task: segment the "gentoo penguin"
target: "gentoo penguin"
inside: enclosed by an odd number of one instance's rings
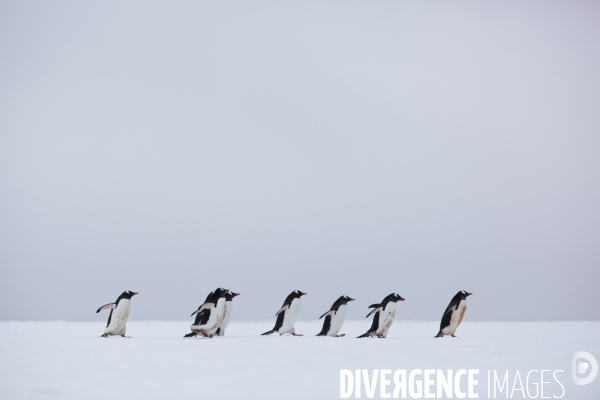
[[[109,303],[99,308],[96,313],[109,308],[111,311],[109,315],[107,324],[102,337],[106,337],[115,335],[119,335],[125,338],[126,330],[126,323],[127,323],[130,310],[132,296],[137,295],[137,292],[128,291],[124,291],[117,299],[115,303]]]
[[[340,296],[333,304],[330,310],[322,315],[319,319],[325,318],[321,332],[316,336],[325,336],[342,337],[346,334],[338,334],[345,321],[347,305],[348,302],[356,300],[347,296]]]
[[[275,327],[271,330],[262,334],[263,335],[269,335],[277,331],[280,335],[290,333],[294,336],[303,336],[303,335],[295,333],[294,325],[299,314],[300,308],[300,297],[307,294],[299,290],[296,290],[288,295],[279,311],[276,314],[277,317]]]
[[[218,288],[209,294],[203,304],[199,306],[197,310],[192,313],[191,316],[196,315],[195,321],[190,327],[192,331],[191,333],[184,336],[185,337],[190,337],[197,336],[199,333],[206,337],[212,338],[222,322],[225,315],[225,295],[228,291],[228,289]]]
[[[384,298],[382,302],[378,304],[373,304],[368,307],[374,309],[367,315],[367,319],[370,315],[374,314],[374,316],[371,328],[364,334],[358,337],[359,338],[376,336],[380,338],[385,338],[394,320],[397,302],[406,300],[396,293],[392,293]]]
[[[443,314],[440,325],[440,329],[435,338],[440,337],[444,337],[444,335],[449,335],[456,338],[455,331],[462,321],[467,308],[466,299],[469,296],[473,294],[463,290],[458,292],[452,299]]]
[[[240,293],[228,292],[225,295],[225,315],[222,322],[216,332],[216,336],[225,336],[225,330],[228,326],[232,311],[232,302],[233,298],[240,295]]]

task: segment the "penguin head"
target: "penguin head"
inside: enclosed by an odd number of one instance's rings
[[[382,304],[387,304],[387,302],[392,302],[405,301],[405,299],[398,294],[397,293],[393,293],[389,295],[382,301]]]
[[[399,294],[395,293],[393,293],[392,296],[393,296],[391,301],[397,302],[400,301],[405,301],[405,298],[401,297]]]
[[[120,297],[126,299],[131,299],[133,296],[138,294],[138,292],[135,292],[128,290],[122,293]]]
[[[466,299],[467,297],[472,295],[474,293],[470,293],[464,290],[461,291],[457,293],[459,294],[456,295],[459,295],[461,299]]]
[[[355,299],[348,296],[342,296],[337,300],[342,304],[346,304],[351,301],[355,301]]]
[[[299,290],[295,290],[292,294],[294,298],[300,298],[300,297],[305,295],[308,294]]]
[[[229,291],[228,289],[221,288],[217,288],[214,292],[213,296],[217,299],[224,297],[225,297],[226,293],[230,292]]]
[[[226,291],[225,297],[227,301],[230,301],[235,297],[240,295],[240,293],[233,293],[235,292],[228,291],[227,293]]]

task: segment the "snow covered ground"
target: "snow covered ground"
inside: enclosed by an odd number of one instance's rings
[[[343,331],[347,336],[339,339],[315,337],[320,328],[320,321],[298,321],[295,329],[305,337],[277,336],[264,337],[259,334],[272,328],[273,322],[232,322],[227,331],[228,337],[183,339],[183,335],[189,331],[189,321],[129,321],[127,333],[133,338],[100,338],[105,322],[0,322],[0,399],[7,399],[253,399],[335,399],[340,397],[340,370],[407,369],[479,369],[477,392],[480,398],[487,398],[487,369],[503,374],[508,370],[511,387],[518,369],[523,380],[529,370],[564,370],[556,374],[565,391],[564,399],[600,399],[600,377],[587,386],[574,385],[571,375],[571,359],[576,351],[587,351],[600,360],[600,322],[544,322],[530,323],[464,322],[457,332],[458,338],[433,339],[438,327],[438,322],[396,321],[387,339],[354,339],[369,328],[370,320],[347,321]],[[545,376],[547,396],[561,396],[562,390],[550,374]],[[523,398],[522,392],[517,391],[512,398]],[[531,375],[539,383],[540,375]]]

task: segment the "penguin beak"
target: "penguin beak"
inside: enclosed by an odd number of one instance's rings
[[[225,292],[229,292],[229,289],[225,289]]]
[[[473,295],[473,293],[467,293],[467,297]]]
[[[350,298],[349,301],[355,301],[355,299],[354,298]]]
[[[303,292],[301,292],[301,296],[307,295],[307,293]]]
[[[133,295],[137,295],[139,293],[137,292],[133,292]]]
[[[401,297],[400,298],[399,300],[401,301],[405,301],[405,298]]]
[[[239,293],[232,293],[233,297],[239,296],[241,294]]]

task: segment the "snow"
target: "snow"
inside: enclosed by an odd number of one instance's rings
[[[600,322],[538,322],[532,323],[464,322],[457,331],[457,338],[433,339],[438,330],[438,322],[395,321],[387,339],[354,339],[370,327],[370,320],[347,321],[341,332],[348,335],[343,338],[314,337],[320,330],[322,321],[298,321],[295,329],[305,337],[259,335],[272,328],[274,321],[256,322],[238,322],[233,315],[226,337],[182,339],[189,330],[190,321],[129,321],[127,328],[128,340],[119,337],[101,338],[104,322],[0,322],[0,399],[7,399],[198,399],[211,398],[232,399],[338,399],[340,394],[340,369],[375,369],[479,369],[479,398],[487,398],[487,369],[513,374],[519,369],[522,379],[529,369],[565,370],[557,375],[565,389],[564,399],[600,399],[600,377],[587,386],[576,386],[571,379],[571,358],[576,351],[587,351],[600,360]],[[562,394],[550,384],[547,396]],[[523,398],[520,391],[512,398]],[[554,382],[551,373],[545,379]]]

